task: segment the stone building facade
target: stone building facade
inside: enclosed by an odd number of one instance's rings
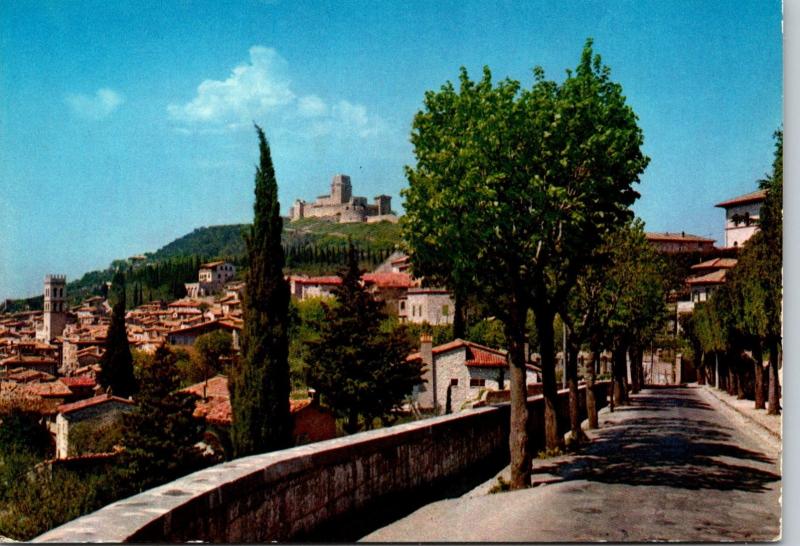
[[[78,423],[83,423],[91,421],[94,426],[100,427],[112,425],[120,420],[122,414],[133,410],[133,401],[107,394],[102,394],[92,398],[59,406],[55,424],[56,434],[56,459],[62,459],[70,456],[70,442],[69,438],[70,428]]]
[[[416,288],[408,290],[405,297],[400,299],[398,303],[398,315],[401,320],[418,324],[427,323],[433,325],[445,325],[453,323],[454,313],[454,303],[448,291],[434,288]]]
[[[374,198],[373,204],[369,204],[366,197],[353,196],[350,177],[343,174],[337,174],[332,178],[330,194],[320,196],[313,202],[309,203],[303,200],[298,199],[290,209],[290,217],[292,221],[307,218],[329,218],[342,223],[346,223],[383,220],[396,221],[391,209],[391,197],[386,195],[379,195]]]

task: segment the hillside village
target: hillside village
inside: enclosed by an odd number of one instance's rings
[[[18,406],[38,412],[47,423],[56,447],[56,459],[95,458],[98,453],[77,453],[69,444],[69,424],[127,411],[131,402],[104,391],[97,380],[112,309],[107,299],[93,295],[76,306],[68,307],[65,276],[48,274],[43,282],[44,310],[0,315],[0,404],[6,407]],[[185,285],[187,296],[173,301],[149,301],[128,310],[125,317],[130,347],[152,355],[158,347],[191,348],[200,336],[217,331],[230,333],[234,350],[239,348],[238,338],[243,325],[242,304],[244,281],[236,280],[237,267],[223,259],[202,264],[197,273],[197,281]],[[425,383],[413,391],[407,411],[441,413],[462,410],[508,399],[508,362],[506,350],[456,338],[433,347],[431,334],[421,335],[419,350],[408,357],[423,362]],[[736,252],[758,228],[759,212],[765,194],[761,191],[728,200],[715,206],[725,209],[725,245],[717,248],[714,240],[684,233],[647,233],[647,239],[662,255],[691,255],[695,261],[682,288],[668,295],[675,316],[668,329],[680,328],[679,315],[690,314],[696,303],[706,301],[725,280],[726,273],[736,264]],[[360,279],[368,292],[402,323],[436,327],[452,325],[456,306],[452,294],[442,288],[423,286],[422,280],[411,275],[409,257],[398,250],[371,272],[365,272]],[[221,375],[185,389],[198,395],[197,418],[215,426],[230,426],[231,416],[227,379]],[[337,435],[334,419],[312,398],[292,400],[292,411],[304,416],[298,425],[297,438],[304,442],[321,440]],[[287,275],[291,298],[297,302],[331,298],[343,279],[336,275],[315,276]],[[528,352],[528,392],[541,392],[537,353]],[[610,355],[602,358],[602,371],[606,370]]]

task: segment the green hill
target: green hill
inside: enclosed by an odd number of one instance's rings
[[[89,296],[105,293],[105,284],[110,281],[114,270],[120,268],[125,270],[128,281],[128,301],[131,305],[152,299],[181,297],[184,282],[196,281],[197,267],[201,262],[219,258],[231,261],[242,269],[246,267],[243,233],[249,228],[248,224],[200,227],[153,252],[145,254],[146,260],[133,263],[126,259],[115,259],[107,269],[89,272],[67,284],[70,303],[75,304]],[[361,267],[368,269],[383,261],[400,243],[400,225],[388,222],[341,224],[319,219],[305,219],[294,222],[285,221],[283,239],[286,256],[286,269],[288,273],[302,273],[314,275],[335,273],[345,262],[345,253],[348,237],[360,252]],[[5,301],[6,310],[42,309],[42,296],[26,299]]]

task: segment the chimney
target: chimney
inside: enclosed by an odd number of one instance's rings
[[[308,397],[310,398],[312,407],[315,407],[319,405],[319,399],[318,394],[316,390],[312,388],[309,388],[307,392],[308,392]]]
[[[420,336],[420,354],[424,370],[423,375],[423,379],[427,381],[428,386],[431,390],[432,400],[432,405],[434,410],[438,411],[437,389],[437,382],[435,366],[432,350],[432,335],[428,333],[422,333]]]

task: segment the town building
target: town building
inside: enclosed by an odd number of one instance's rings
[[[686,252],[710,252],[714,250],[714,239],[707,238],[696,235],[688,234],[684,232],[678,233],[674,233],[666,232],[662,233],[654,232],[648,232],[646,235],[647,240],[655,247],[657,251],[668,254],[672,254]]]
[[[312,204],[298,198],[290,209],[289,215],[292,221],[307,218],[327,218],[342,223],[386,220],[396,222],[397,218],[391,211],[391,197],[387,195],[379,195],[375,197],[373,204],[368,204],[366,197],[353,196],[350,177],[343,174],[337,174],[332,178],[330,194],[319,196]]]
[[[758,229],[761,208],[766,196],[766,190],[759,190],[724,201],[714,206],[725,209],[725,248],[741,247]]]
[[[194,298],[216,294],[221,291],[226,283],[230,281],[235,277],[236,267],[232,264],[222,260],[202,264],[198,270],[198,283],[185,283],[185,287],[187,292],[187,297]]]
[[[426,323],[433,325],[443,325],[452,324],[454,319],[454,303],[448,290],[432,288],[413,288],[408,290],[405,296],[400,298],[398,302],[398,316],[401,321],[418,324]]]

